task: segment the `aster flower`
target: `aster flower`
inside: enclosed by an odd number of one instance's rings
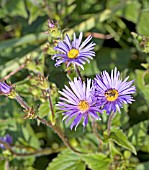
[[[104,111],[105,109],[108,114],[110,114],[111,112],[115,112],[118,110],[119,113],[121,107],[122,109],[123,103],[128,104],[133,102],[131,101],[134,101],[132,96],[130,95],[136,92],[135,86],[132,86],[132,84],[134,81],[135,80],[129,81],[127,83],[127,81],[129,77],[125,78],[122,82],[122,80],[120,77],[120,72],[119,72],[116,67],[113,71],[112,69],[111,75],[106,71],[104,71],[100,74],[102,75],[97,75],[94,81],[94,94],[97,98],[99,103],[102,105]]]
[[[56,63],[55,66],[58,66],[62,64],[63,63],[67,63],[67,67],[68,66],[71,64],[77,65],[81,67],[82,69],[84,68],[83,65],[87,60],[88,64],[90,62],[89,59],[93,59],[93,56],[95,56],[95,52],[93,51],[95,44],[95,43],[89,41],[93,38],[92,37],[91,35],[89,36],[81,43],[83,35],[83,33],[81,32],[78,39],[77,40],[76,35],[74,32],[73,40],[71,43],[70,39],[68,35],[66,35],[64,41],[60,41],[56,47],[55,46],[55,50],[59,51],[61,53],[59,54],[55,54],[53,58],[54,59],[56,59]]]
[[[5,94],[9,94],[11,90],[11,86],[8,85],[4,82],[0,82],[0,93]]]
[[[87,79],[87,85],[79,79],[75,78],[74,77],[74,81],[69,82],[71,89],[65,85],[65,89],[62,90],[64,91],[59,91],[59,93],[64,97],[60,97],[60,101],[61,100],[57,105],[59,108],[59,109],[64,111],[63,115],[65,115],[63,119],[63,120],[67,118],[66,122],[67,124],[69,120],[73,118],[73,121],[70,126],[71,130],[75,125],[75,129],[76,129],[83,117],[84,119],[83,124],[84,128],[87,124],[89,115],[92,119],[98,120],[100,119],[96,112],[98,112],[100,111],[98,107],[96,105],[96,101],[92,95],[91,90],[91,83],[92,85],[91,79]]]
[[[6,136],[2,137],[0,137],[0,140],[10,145],[12,144],[12,138],[8,133]],[[0,144],[0,148],[5,148],[3,144]]]

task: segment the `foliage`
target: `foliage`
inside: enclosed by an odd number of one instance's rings
[[[149,165],[149,113],[149,44],[149,4],[148,0],[129,0],[125,1],[117,0],[108,1],[104,0],[86,0],[82,1],[78,0],[26,0],[22,1],[18,0],[0,0],[0,8],[0,81],[5,79],[9,85],[13,84],[14,89],[23,99],[29,106],[28,109],[20,107],[20,103],[13,99],[9,98],[5,95],[0,95],[0,136],[11,135],[13,139],[13,144],[7,149],[0,149],[0,169],[6,169],[6,165],[11,169],[24,170],[65,170],[104,170],[108,169],[119,170],[131,169],[143,170],[147,170]],[[77,76],[76,71],[71,66],[67,68],[63,65],[57,68],[54,66],[55,62],[51,59],[55,53],[54,46],[67,34],[71,37],[75,31],[78,36],[81,31],[84,33],[84,38],[91,34],[96,45],[95,50],[96,55],[90,63],[84,65],[84,70],[80,71],[84,78],[93,78],[103,70],[111,71],[116,66],[122,73],[122,79],[129,75],[131,79],[135,79],[136,92],[134,96],[135,102],[128,106],[124,105],[121,114],[117,113],[112,122],[111,132],[109,137],[107,133],[107,124],[109,116],[105,112],[101,114],[101,119],[95,124],[90,119],[87,126],[84,130],[80,124],[76,131],[69,128],[70,124],[65,124],[62,120],[62,112],[58,111],[56,105],[59,96],[58,91],[68,84],[69,79],[72,79]],[[48,23],[48,18],[55,23],[55,28],[49,28]],[[49,100],[51,95],[51,100],[55,114],[54,119]],[[48,122],[42,122],[39,118],[37,121],[36,116]],[[6,78],[11,72],[13,74]],[[50,87],[49,89],[44,87]]]

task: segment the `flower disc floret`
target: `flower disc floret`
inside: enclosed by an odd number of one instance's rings
[[[113,89],[109,89],[111,90],[107,90],[104,95],[105,95],[105,96],[108,101],[114,101],[118,98],[118,94],[119,95],[117,90]]]
[[[86,112],[90,107],[89,103],[87,102],[89,101],[84,100],[80,100],[78,105],[78,109],[82,112]]]
[[[73,59],[78,57],[79,51],[80,50],[75,49],[71,49],[68,53],[68,58]]]
[[[87,125],[89,116],[96,120],[98,120],[100,119],[97,113],[101,111],[97,105],[96,100],[92,94],[92,81],[89,79],[87,79],[87,83],[81,81],[80,79],[74,78],[74,81],[70,81],[69,84],[70,84],[70,88],[65,85],[65,88],[61,91],[58,92],[63,96],[59,98],[61,99],[60,100],[57,105],[59,108],[59,109],[63,111],[64,118],[62,120],[67,119],[66,122],[67,124],[69,121],[69,120],[73,119],[73,120],[70,126],[71,130],[75,125],[75,130],[81,121],[83,117],[84,120],[83,123],[84,128]]]
[[[107,71],[103,71],[100,76],[98,74],[94,80],[94,88],[93,93],[97,100],[101,105],[104,110],[109,114],[112,112],[116,112],[118,109],[118,112],[120,112],[120,108],[122,108],[124,103],[127,104],[131,104],[134,100],[132,96],[131,96],[136,90],[135,86],[132,86],[132,84],[134,81],[135,80],[129,81],[127,83],[127,81],[129,77],[126,77],[122,82],[122,79],[120,77],[120,72],[119,72],[116,67],[115,69],[111,71],[111,76]]]
[[[95,43],[91,42],[92,36],[91,35],[86,38],[85,41],[82,42],[83,35],[82,31],[77,39],[76,36],[75,32],[74,34],[72,43],[68,35],[66,35],[64,40],[59,42],[57,46],[54,49],[59,52],[53,56],[53,59],[56,59],[56,63],[55,66],[59,66],[63,63],[66,63],[68,67],[71,63],[72,64],[79,66],[83,69],[84,68],[83,65],[84,64],[87,62],[89,63],[91,61],[88,59],[93,59],[93,56],[95,56],[95,52],[93,51],[94,49]]]

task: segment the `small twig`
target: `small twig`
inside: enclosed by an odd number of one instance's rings
[[[108,120],[107,129],[108,135],[109,137],[110,133],[112,121],[116,114],[116,112],[111,112],[111,113]]]
[[[26,66],[26,63],[21,64],[23,65],[19,65],[21,66],[11,72],[6,76],[4,78],[0,79],[0,83],[2,81],[4,81],[8,79],[15,74],[21,70]]]
[[[75,65],[76,71],[78,75],[82,82],[83,82],[83,79],[79,69],[77,65]]]
[[[90,35],[95,38],[102,39],[109,39],[114,38],[109,34],[104,34],[93,32],[88,32],[84,35],[89,36]]]
[[[44,124],[53,129],[56,134],[60,137],[65,145],[66,146],[72,150],[73,151],[77,153],[83,153],[79,151],[72,147],[68,140],[64,135],[59,128],[60,127],[57,127],[50,122],[46,121],[46,120],[41,118],[38,116],[34,118],[38,120],[39,120]]]
[[[8,143],[6,143],[1,140],[0,139],[0,144],[3,144],[6,149],[10,151],[12,155],[19,157],[23,157],[34,156],[49,155],[49,154],[56,153],[64,149],[65,148],[61,148],[55,149],[54,150],[50,148],[43,149],[41,150],[37,150],[33,152],[29,153],[20,153],[16,152],[12,149],[12,145],[11,147]]]
[[[47,91],[49,104],[50,106],[50,108],[52,115],[53,120],[55,116],[52,102],[51,98],[50,89],[45,90]]]

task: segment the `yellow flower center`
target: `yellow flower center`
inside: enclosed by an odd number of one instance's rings
[[[89,103],[85,100],[81,100],[78,105],[78,109],[83,112],[87,111],[90,107]]]
[[[109,101],[114,101],[118,98],[118,94],[119,95],[117,90],[113,89],[106,91],[104,95],[105,95],[106,99]]]
[[[79,51],[80,50],[75,49],[71,49],[68,53],[68,58],[73,59],[78,57]]]

